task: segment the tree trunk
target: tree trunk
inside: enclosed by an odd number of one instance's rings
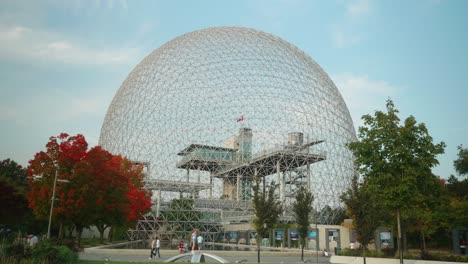
[[[104,224],[100,224],[96,225],[96,226],[100,234],[100,244],[104,244],[104,233],[107,228],[108,227]]]
[[[80,248],[81,244],[81,238],[83,227],[79,226],[76,227],[77,231],[77,238],[76,236],[77,243],[77,247]]]
[[[257,242],[257,263],[260,263],[260,239],[258,239]],[[258,236],[259,236],[258,232],[257,235]]]
[[[422,249],[422,253],[425,253],[426,251],[426,247],[425,236],[423,231],[421,231],[421,235]]]
[[[362,249],[363,247],[363,264],[366,264],[366,248],[363,244]]]
[[[72,238],[73,234],[74,226],[70,226],[68,230],[69,234],[68,235],[69,238]]]
[[[404,224],[402,227],[402,238],[403,252],[408,252],[408,245],[407,234]]]
[[[304,244],[302,244],[301,247],[301,261],[304,261]]]
[[[109,232],[108,235],[108,239],[109,243],[112,243],[113,239],[113,230],[114,230],[113,226],[110,226]]]
[[[59,226],[59,230],[58,239],[61,240],[63,239],[63,232],[64,234],[63,229],[63,223],[60,223]]]
[[[398,250],[399,252],[400,264],[403,264],[403,255],[402,248],[401,233],[400,216],[400,210],[398,207],[397,212],[397,221],[398,239]]]

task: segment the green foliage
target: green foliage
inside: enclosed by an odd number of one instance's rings
[[[297,190],[294,203],[293,204],[293,210],[297,225],[298,232],[299,234],[302,247],[301,248],[301,258],[303,261],[303,252],[306,241],[307,236],[310,223],[310,214],[313,210],[312,203],[314,198],[311,192],[304,188],[305,187],[301,187]]]
[[[2,224],[9,224],[14,225],[22,221],[29,211],[27,199],[24,190],[23,186],[19,185],[13,180],[5,176],[0,175],[0,204],[2,205],[0,208],[0,219],[2,219]]]
[[[281,203],[275,195],[276,186],[274,182],[267,186],[263,185],[263,190],[260,190],[261,184],[259,178],[256,178],[253,186],[254,194],[252,202],[253,202],[254,215],[253,224],[254,227],[257,232],[257,245],[260,245],[260,239],[268,236],[268,231],[272,229],[277,222],[280,215],[282,211],[282,207]]]
[[[459,179],[452,175],[448,178],[446,186],[449,192],[450,196],[455,197],[459,199],[468,199],[468,178],[460,181]]]
[[[350,188],[339,198],[344,202],[351,217],[355,228],[358,240],[365,250],[370,243],[374,240],[374,233],[376,229],[380,225],[380,221],[382,214],[381,208],[375,202],[372,198],[371,194],[368,189],[366,182],[359,184],[357,175],[354,175]]]
[[[133,264],[146,264],[149,262],[138,262],[132,261],[128,262],[118,261],[111,261],[113,260],[103,262],[102,260],[79,260],[79,264],[116,264],[130,263]],[[156,262],[151,261],[151,263],[157,264],[160,263],[165,263],[162,261],[154,261]]]
[[[449,198],[447,190],[443,187],[439,178],[431,174],[429,175],[420,175],[418,181],[418,193],[414,193],[414,204],[407,206],[402,212],[402,221],[408,225],[408,231],[412,232],[416,232],[420,234],[422,243],[422,250],[425,251],[425,238],[430,237],[436,232],[438,228],[448,228],[450,223],[448,218],[449,208]]]
[[[368,115],[363,115],[364,126],[359,127],[358,133],[359,141],[348,144],[349,149],[353,152],[358,170],[364,178],[373,200],[379,203],[380,207],[397,213],[398,224],[401,212],[404,220],[406,215],[417,216],[416,220],[407,221],[407,225],[413,225],[412,227],[420,232],[424,241],[425,233],[434,232],[435,227],[430,225],[436,222],[432,220],[431,205],[439,198],[435,195],[427,196],[426,181],[434,182],[431,170],[438,162],[436,156],[444,153],[445,142],[434,144],[424,123],[417,123],[415,117],[409,116],[401,125],[398,115],[398,111],[394,106],[393,102],[389,99],[386,106],[387,112],[375,111],[374,116]],[[400,230],[400,224],[397,229]]]
[[[14,161],[7,159],[0,162],[0,204],[2,205],[0,208],[0,219],[2,219],[1,224],[18,225],[23,222],[30,211],[27,201],[26,194],[27,187],[26,170],[19,165]]]
[[[369,186],[376,197],[387,209],[401,209],[414,203],[414,198],[418,191],[418,175],[430,175],[432,167],[438,164],[437,155],[444,152],[445,143],[433,144],[433,140],[426,127],[423,123],[418,124],[413,116],[408,117],[400,126],[400,120],[397,115],[398,111],[391,100],[387,100],[387,112],[376,111],[374,116],[367,115],[363,116],[364,126],[359,127],[358,136],[360,140],[349,144],[349,148],[354,154],[359,171],[368,181]]]
[[[463,148],[463,146],[461,145],[459,146],[458,147],[458,159],[454,161],[454,165],[455,169],[459,174],[468,176],[468,148]]]
[[[449,194],[449,203],[446,207],[445,218],[448,223],[448,227],[450,227],[446,229],[459,227],[467,225],[468,221],[468,178],[460,181],[457,177],[451,175],[448,179],[446,184],[446,188]]]
[[[78,262],[78,254],[74,252],[66,246],[56,245],[48,240],[44,240],[46,241],[42,241],[35,246],[32,251],[32,256],[34,261],[39,262],[44,261],[44,260],[48,263],[53,264],[68,263],[72,264]]]
[[[16,241],[10,244],[2,244],[2,252],[0,256],[1,256],[8,259],[17,261],[25,258],[29,258],[31,255],[31,249],[23,243],[20,241]]]
[[[4,159],[6,160],[0,161],[0,175],[2,175],[14,181],[16,184],[25,188],[27,187],[27,173],[25,169],[14,161],[9,159]]]
[[[342,249],[340,255],[347,256],[363,256],[363,254],[362,250],[358,249]],[[385,257],[384,253],[379,251],[373,250],[369,250],[367,251],[366,252],[366,257],[373,257],[380,258]]]
[[[201,221],[203,216],[201,212],[195,209],[194,200],[191,198],[184,198],[182,197],[178,199],[173,199],[170,204],[168,209],[161,211],[162,218],[170,222],[174,221],[178,221],[182,230],[177,231],[183,231],[183,237],[188,236],[192,232],[194,227],[196,228],[200,228],[197,223]]]

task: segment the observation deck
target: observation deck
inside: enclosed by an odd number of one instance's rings
[[[181,169],[200,170],[213,172],[217,171],[220,167],[232,164],[234,155],[237,150],[230,148],[212,146],[197,144],[192,144],[186,148],[178,153],[177,155],[184,157],[178,162],[177,161],[176,167]]]
[[[209,189],[213,186],[211,184],[205,183],[190,182],[178,181],[174,181],[150,179],[146,179],[143,181],[146,189],[153,190],[157,190],[170,192],[174,192],[191,193]]]
[[[239,175],[246,177],[264,177],[280,172],[288,171],[317,162],[321,161],[326,159],[326,152],[318,152],[310,153],[309,147],[324,142],[324,140],[317,140],[301,145],[282,145],[259,153],[249,160],[240,160],[239,157],[242,153],[235,149],[196,144],[192,144],[177,154],[184,157],[176,164],[177,168],[193,170],[209,171],[213,177],[222,178],[233,178]]]
[[[326,159],[326,152],[318,153],[308,153],[308,149],[310,146],[324,142],[322,139],[318,141],[314,141],[300,146],[292,145],[281,146],[276,148],[264,151],[258,154],[251,160],[245,163],[239,164],[233,164],[214,173],[214,176],[219,178],[234,177],[241,175],[245,177],[265,177],[279,172],[290,171],[303,166],[324,160]]]

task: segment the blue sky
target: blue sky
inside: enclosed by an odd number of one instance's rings
[[[102,123],[112,98],[131,70],[150,52],[181,34],[213,26],[244,26],[274,34],[297,46],[319,63],[331,77],[341,92],[352,115],[356,128],[362,124],[360,117],[376,110],[384,110],[386,98],[391,97],[400,111],[400,117],[415,116],[418,122],[424,122],[436,142],[443,141],[447,143],[446,154],[439,156],[440,165],[433,172],[445,178],[454,173],[453,161],[457,156],[457,145],[468,145],[468,18],[465,14],[468,9],[468,0],[425,0],[403,1],[340,0],[324,1],[291,0],[271,1],[112,1],[108,0],[30,1],[0,0],[0,160],[10,158],[23,165],[37,152],[43,149],[49,137],[64,132],[71,134],[83,133],[91,146],[97,144]]]

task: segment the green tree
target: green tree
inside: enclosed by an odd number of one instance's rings
[[[421,239],[421,254],[426,254],[426,238],[430,238],[439,228],[447,228],[448,226],[446,209],[449,203],[449,199],[447,191],[441,183],[440,178],[432,174],[427,175],[419,175],[418,180],[418,192],[414,194],[414,203],[406,207],[402,212],[402,218],[407,227],[409,232],[414,232],[419,234]]]
[[[6,160],[0,161],[0,175],[2,175],[8,178],[18,185],[24,188],[27,188],[27,174],[26,169],[14,161],[9,159],[4,159]]]
[[[296,192],[295,200],[293,204],[293,210],[295,218],[297,223],[299,236],[300,236],[301,248],[301,260],[304,261],[304,248],[306,241],[307,236],[310,223],[310,214],[313,210],[312,203],[314,198],[311,192],[302,186]]]
[[[372,115],[363,115],[364,126],[359,127],[358,133],[359,141],[350,143],[349,147],[355,156],[359,171],[364,177],[374,198],[382,203],[382,207],[396,212],[398,235],[400,263],[403,263],[402,254],[400,217],[401,211],[415,203],[418,192],[418,175],[430,175],[431,168],[438,164],[437,155],[444,152],[445,143],[434,144],[424,123],[417,123],[415,117],[409,116],[401,125],[398,115],[398,111],[394,106],[393,101],[389,99],[386,104],[387,112],[377,111]]]
[[[460,144],[458,147],[458,159],[454,161],[454,166],[457,172],[462,175],[468,175],[468,148],[463,148],[462,144],[461,146]]]
[[[456,197],[460,199],[468,199],[468,179],[460,180],[456,177],[452,175],[448,178],[446,186],[451,197]]]
[[[171,200],[168,208],[161,211],[161,218],[169,222],[169,224],[174,225],[174,222],[177,222],[177,226],[172,228],[177,229],[178,236],[182,239],[189,236],[194,229],[200,229],[202,224],[202,213],[195,208],[194,200],[193,198],[189,198],[179,197],[181,198]]]
[[[447,181],[447,189],[449,193],[450,197],[450,202],[449,217],[450,228],[462,227],[467,225],[468,221],[468,178],[461,180],[452,175],[451,175]]]
[[[254,195],[252,200],[254,213],[253,225],[257,233],[256,240],[257,238],[257,250],[258,262],[260,262],[260,246],[261,238],[268,236],[268,231],[276,224],[282,211],[282,207],[281,203],[275,195],[276,186],[273,181],[269,186],[265,186],[265,181],[263,181],[263,190],[260,190],[260,180],[257,176],[255,179],[255,183],[253,186]]]
[[[19,228],[23,223],[23,222],[31,212],[28,206],[26,195],[27,187],[27,174],[25,169],[14,161],[9,159],[6,159],[0,162],[0,219],[2,219],[1,224],[5,224],[15,226]]]
[[[380,208],[372,198],[371,194],[369,191],[365,182],[360,184],[357,175],[352,178],[352,183],[348,190],[340,196],[340,198],[346,206],[348,213],[353,220],[353,225],[356,231],[357,239],[362,247],[364,264],[366,263],[366,251],[367,247],[374,239],[375,230],[379,227],[382,213]]]

